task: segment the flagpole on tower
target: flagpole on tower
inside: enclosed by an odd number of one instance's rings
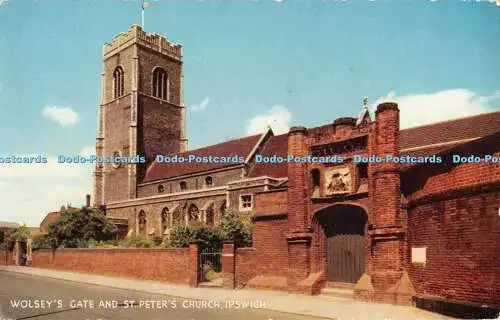
[[[142,0],[141,7],[141,26],[144,31],[144,19],[145,13],[144,15],[145,4],[145,0]]]
[[[145,11],[146,8],[148,8],[150,3],[149,2],[145,0],[141,0],[141,25],[142,29],[144,29]]]

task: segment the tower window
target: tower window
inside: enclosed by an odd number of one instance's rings
[[[160,68],[156,68],[153,73],[153,85],[152,92],[153,96],[163,100],[168,100],[168,78],[167,74],[164,69]]]
[[[122,68],[118,66],[114,71],[113,73],[114,83],[114,98],[118,98],[122,96],[124,93],[124,73]]]
[[[185,181],[181,181],[179,184],[180,190],[182,191],[187,190],[187,183]]]

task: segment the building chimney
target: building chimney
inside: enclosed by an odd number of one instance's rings
[[[88,194],[86,196],[86,207],[89,208],[90,208],[91,204],[91,196],[92,195]]]

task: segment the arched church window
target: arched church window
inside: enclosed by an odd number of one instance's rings
[[[165,209],[164,207],[161,214],[161,218],[162,232],[165,232],[168,228],[170,226],[169,223],[169,210],[166,206]]]
[[[188,209],[188,215],[189,221],[198,221],[199,219],[199,210],[197,206],[193,204],[191,204]]]
[[[222,216],[226,213],[227,207],[227,205],[226,200],[224,200],[221,205],[220,208],[220,216]]]
[[[205,187],[209,188],[213,186],[213,178],[211,176],[207,176],[205,179]]]
[[[124,93],[124,74],[123,69],[119,66],[117,67],[116,67],[113,73],[114,85],[114,98],[118,98],[122,96]]]
[[[164,69],[160,68],[156,68],[153,72],[153,85],[152,92],[153,96],[163,100],[168,100],[168,78],[167,74]]]
[[[179,184],[180,190],[182,191],[187,190],[187,183],[185,181],[181,181]]]
[[[139,213],[138,218],[139,230],[139,234],[142,235],[146,235],[147,231],[146,229],[147,225],[146,213],[142,210]]]

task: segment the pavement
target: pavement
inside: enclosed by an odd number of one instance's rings
[[[188,320],[209,319],[255,319],[276,320],[285,319],[289,320],[322,319],[351,320],[442,320],[451,318],[408,306],[398,306],[387,304],[362,302],[351,299],[326,296],[310,296],[271,291],[265,291],[249,289],[235,290],[219,288],[200,288],[157,282],[37,268],[10,266],[0,266],[0,306],[5,309],[6,300],[23,299],[33,303],[48,299],[63,306],[54,305],[50,312],[61,311],[74,313],[71,317],[62,313],[54,313],[49,317],[41,317],[36,319],[81,319],[74,316],[77,312],[85,314],[84,320],[131,319],[184,319]],[[96,306],[101,299],[107,304],[118,303],[120,307],[98,308],[91,308],[83,302],[75,304],[71,301],[93,301]],[[19,307],[9,312],[17,312],[15,319],[31,319],[34,317],[19,316],[19,311],[23,308]],[[29,305],[25,310],[29,313],[35,311]],[[0,319],[4,320],[2,314],[0,309]],[[62,318],[55,318],[59,314]]]

